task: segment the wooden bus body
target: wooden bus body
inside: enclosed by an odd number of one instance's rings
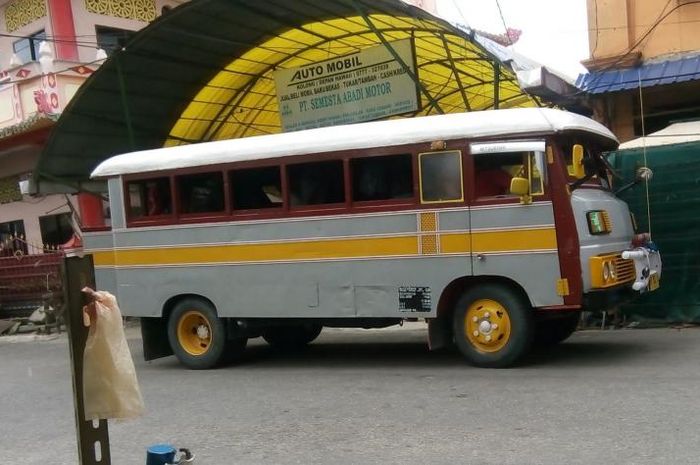
[[[521,360],[535,338],[553,344],[567,337],[574,329],[580,310],[610,308],[622,299],[657,286],[660,273],[659,254],[638,241],[627,206],[610,192],[602,152],[617,147],[617,140],[604,126],[582,116],[551,109],[511,109],[385,121],[175,147],[119,155],[100,164],[92,177],[108,181],[112,229],[85,233],[86,250],[93,254],[99,287],[115,293],[124,314],[141,317],[147,359],[175,353],[190,368],[210,368],[241,353],[248,338],[262,336],[270,343],[288,348],[305,344],[316,338],[322,327],[381,327],[416,318],[428,320],[431,349],[455,342],[470,362],[480,366],[506,366]],[[642,256],[625,259],[622,253],[636,250]],[[571,176],[577,169],[585,171],[584,180]]]

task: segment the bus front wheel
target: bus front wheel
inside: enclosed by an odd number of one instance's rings
[[[231,360],[237,356],[244,350],[247,339],[227,340],[226,329],[223,321],[218,316],[213,306],[206,301],[190,298],[181,301],[174,307],[168,321],[168,335],[169,341],[175,355],[182,364],[191,369],[206,369],[213,368],[220,364]]]
[[[518,293],[506,286],[493,283],[486,283],[467,289],[458,301],[453,316],[453,327],[455,342],[460,351],[471,364],[481,367],[498,368],[512,366],[521,360],[529,350],[533,339],[534,327],[531,307]]]

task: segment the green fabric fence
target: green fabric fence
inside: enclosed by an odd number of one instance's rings
[[[651,228],[653,239],[660,249],[663,265],[660,290],[647,294],[622,308],[625,313],[634,318],[644,320],[661,320],[669,322],[700,322],[700,142],[650,147],[646,149],[647,166],[653,170],[654,176],[649,185]],[[644,155],[642,149],[630,149],[611,153],[609,160],[618,173],[628,181],[633,179],[637,168],[644,166]],[[649,231],[645,185],[641,183],[619,196],[628,203],[637,220],[639,232]]]

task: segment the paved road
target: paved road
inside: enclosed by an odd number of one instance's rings
[[[114,465],[143,464],[146,445],[163,441],[190,447],[198,454],[197,464],[658,464],[698,464],[700,460],[700,328],[580,332],[555,351],[535,353],[523,368],[504,370],[486,370],[467,367],[455,353],[429,353],[424,346],[425,331],[417,327],[395,330],[328,330],[304,353],[281,355],[255,340],[241,365],[200,373],[182,369],[172,357],[149,363],[141,362],[140,341],[132,330],[130,341],[148,411],[142,419],[109,425]],[[11,342],[0,337],[0,458],[7,464],[77,464],[66,340]]]

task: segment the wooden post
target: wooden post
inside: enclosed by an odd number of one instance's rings
[[[77,438],[79,461],[79,465],[111,465],[111,461],[107,420],[99,420],[96,427],[91,421],[85,421],[83,390],[83,354],[88,333],[88,329],[83,324],[82,308],[87,303],[81,291],[83,287],[88,286],[95,290],[94,267],[92,257],[89,255],[83,258],[75,257],[65,258],[63,268],[64,292],[66,308],[65,319],[69,340]]]

